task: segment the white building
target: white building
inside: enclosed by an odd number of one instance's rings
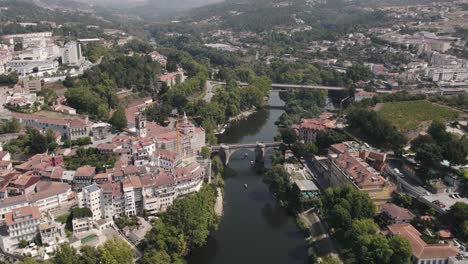
[[[65,44],[65,46],[60,49],[61,56],[62,60],[62,64],[69,66],[76,67],[80,66],[83,63],[84,59],[82,55],[81,46],[81,44],[73,41]]]
[[[92,217],[92,221],[96,221],[101,219],[103,214],[102,211],[102,191],[100,187],[94,184],[84,187],[82,190],[78,195],[78,206],[81,208],[85,207],[90,209],[93,215]]]
[[[46,212],[52,209],[55,209],[69,201],[72,196],[71,188],[68,184],[64,183],[56,182],[38,182],[35,187],[33,191],[25,195],[16,196],[8,197],[4,199],[0,200],[0,226],[4,223],[6,218],[6,214],[16,209],[23,207],[30,206],[38,207],[40,212]]]
[[[84,137],[88,137],[89,133],[90,125],[87,119],[83,119],[76,117],[64,119],[62,118],[54,118],[38,115],[33,114],[13,113],[13,116],[18,119],[19,122],[25,126],[32,127],[44,131],[50,128],[61,135],[62,139],[69,139],[74,140],[78,138]]]
[[[6,63],[6,68],[17,72],[18,74],[23,76],[28,75],[38,76],[38,77],[42,76],[46,73],[49,74],[53,74],[57,72],[58,68],[58,61],[50,61],[28,60],[12,60]]]
[[[432,68],[428,68],[426,72],[426,77],[427,75],[428,79],[434,82],[446,82],[450,81],[461,82],[468,80],[468,68],[456,67],[440,67],[434,68],[436,67]]]
[[[33,240],[39,232],[39,227],[41,216],[38,207],[27,206],[19,208],[7,213],[5,218],[6,226],[6,230],[7,234],[0,236],[0,246],[3,251],[7,252],[11,252],[17,248],[19,244],[22,240],[29,242]]]

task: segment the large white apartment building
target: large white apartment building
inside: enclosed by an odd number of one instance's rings
[[[45,60],[47,61],[33,60],[11,60],[6,63],[6,68],[15,71],[20,75],[24,76],[29,74],[33,74],[37,76],[42,76],[46,73],[51,74],[55,73],[57,70],[59,65],[57,61],[51,61]]]
[[[78,195],[78,204],[80,208],[81,208],[85,207],[90,209],[93,215],[91,220],[96,221],[102,219],[103,203],[102,191],[100,187],[94,184],[84,187],[82,190]]]
[[[18,247],[19,243],[23,240],[28,241],[32,241],[39,232],[39,227],[41,216],[38,207],[27,206],[25,207],[17,208],[12,211],[7,213],[5,218],[6,226],[6,234],[0,235],[0,246],[3,251],[7,252],[11,252]]]
[[[84,60],[84,58],[82,55],[81,47],[80,43],[73,41],[65,44],[60,50],[61,55],[62,63],[68,66],[72,66],[76,67],[81,65]]]
[[[57,208],[70,200],[72,196],[71,186],[65,183],[57,182],[38,182],[33,191],[25,195],[8,197],[4,199],[0,200],[0,226],[5,225],[6,214],[21,207],[32,206],[39,208],[40,212],[45,212]]]
[[[202,186],[205,173],[205,169],[197,163],[193,162],[185,167],[151,173],[147,173],[139,176],[126,176],[121,180],[117,182],[108,182],[98,185],[94,184],[83,188],[78,195],[79,200],[78,204],[80,208],[85,207],[89,208],[93,213],[93,221],[104,219],[114,219],[123,216],[132,216],[140,214],[144,211],[150,214],[165,211],[177,198],[191,193],[198,192]]]
[[[428,79],[434,82],[447,82],[451,81],[460,82],[468,80],[468,68],[462,67],[431,67],[433,68],[428,68],[426,71],[426,75]]]

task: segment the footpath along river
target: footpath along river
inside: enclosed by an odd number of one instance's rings
[[[302,264],[307,262],[307,247],[303,236],[295,225],[295,219],[277,204],[275,197],[270,193],[267,187],[262,181],[262,175],[256,173],[251,169],[250,160],[255,159],[253,151],[240,150],[233,154],[229,162],[229,175],[225,180],[224,214],[218,230],[211,235],[205,246],[194,251],[192,255],[188,260],[188,264],[275,264]],[[275,123],[284,111],[280,109],[270,108],[261,110],[251,115],[246,119],[232,124],[219,138],[219,143],[252,143],[258,141],[270,142],[278,134]],[[270,106],[279,106],[284,105],[277,93],[272,93],[269,102]],[[248,157],[243,159],[245,152],[249,153]],[[269,157],[265,164],[271,163]],[[244,184],[248,184],[248,188],[244,188]]]

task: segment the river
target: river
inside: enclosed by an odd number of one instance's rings
[[[194,250],[192,256],[187,260],[191,264],[258,264],[262,263],[275,264],[301,264],[307,262],[307,247],[303,236],[295,225],[295,219],[277,204],[275,197],[270,193],[267,187],[262,181],[262,176],[252,170],[249,160],[254,159],[254,153],[250,152],[248,159],[243,159],[243,154],[247,151],[238,151],[232,155],[228,167],[229,173],[225,180],[224,214],[218,230],[211,235],[204,247]],[[243,120],[233,124],[219,138],[220,143],[250,143],[258,141],[272,141],[278,132],[275,123],[284,111],[280,109],[262,109]],[[279,98],[277,93],[271,93],[269,104],[275,106],[284,104]],[[248,188],[244,189],[244,184],[248,184]]]

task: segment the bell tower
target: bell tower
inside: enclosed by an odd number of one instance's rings
[[[147,129],[146,118],[143,113],[139,112],[138,112],[135,117],[135,124],[137,135],[142,138],[147,136]]]

